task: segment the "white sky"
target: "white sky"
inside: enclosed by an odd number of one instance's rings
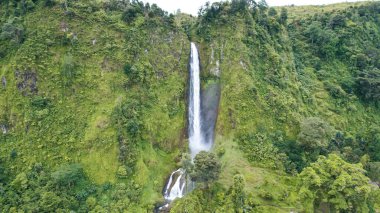
[[[173,13],[179,9],[183,12],[195,15],[197,15],[199,8],[207,2],[207,1],[214,2],[219,1],[217,0],[141,0],[144,2],[155,3],[160,7],[170,13]],[[319,5],[335,3],[342,2],[350,2],[359,1],[357,0],[266,0],[266,2],[270,5],[268,6],[273,6],[292,5],[290,4],[299,5]],[[255,1],[258,2],[259,0]]]

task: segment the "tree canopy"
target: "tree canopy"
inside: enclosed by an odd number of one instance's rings
[[[195,156],[194,161],[194,169],[192,174],[191,175],[192,179],[198,182],[202,182],[206,184],[207,185],[211,182],[216,180],[219,176],[221,171],[221,166],[215,154],[204,151],[201,151]]]
[[[297,142],[308,151],[312,151],[316,149],[325,148],[328,146],[329,141],[332,134],[332,128],[324,121],[319,118],[313,117],[312,117],[304,119],[301,123],[300,128],[300,132],[298,135]]]
[[[366,201],[369,197],[371,190],[371,186],[369,183],[369,178],[365,176],[365,171],[361,164],[351,164],[346,162],[337,155],[331,154],[327,157],[321,156],[317,161],[306,168],[299,174],[300,181],[301,181],[299,194],[305,204],[305,208],[310,212],[318,208],[321,203],[327,203],[332,211],[368,212],[368,209]]]

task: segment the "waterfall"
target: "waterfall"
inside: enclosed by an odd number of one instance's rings
[[[201,99],[200,74],[200,67],[198,50],[195,44],[191,42],[190,69],[190,79],[189,94],[188,119],[189,125],[188,131],[189,137],[189,146],[192,159],[202,150],[207,151],[211,149],[212,142],[205,141],[204,136],[202,131],[201,104]],[[168,203],[177,198],[183,197],[187,185],[189,180],[186,176],[186,172],[182,169],[178,169],[171,174],[165,188],[164,192],[164,196],[167,202],[166,205],[159,209],[168,207]],[[191,183],[188,185],[192,185]]]
[[[182,169],[178,169],[171,174],[164,193],[164,196],[166,200],[171,201],[175,199],[176,198],[181,198],[183,195],[183,191],[185,187],[185,180],[182,178],[184,174],[184,172]]]
[[[193,159],[200,151],[204,150],[208,151],[210,147],[204,142],[204,138],[201,129],[201,109],[200,82],[200,78],[199,73],[200,75],[199,57],[197,48],[195,44],[191,43],[190,71],[190,76],[189,99],[189,130],[188,128],[189,136],[189,145],[191,156]]]

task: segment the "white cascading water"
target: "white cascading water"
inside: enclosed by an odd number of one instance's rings
[[[184,176],[184,172],[182,169],[178,169],[172,173],[167,184],[167,186],[164,193],[164,196],[166,200],[171,201],[175,199],[176,198],[180,198],[183,196],[183,192],[185,185],[185,184],[184,180],[181,181],[183,174]],[[173,181],[174,178],[174,183]]]
[[[190,71],[189,103],[189,127],[188,131],[189,135],[189,146],[192,158],[202,150],[209,151],[211,147],[211,144],[205,143],[203,139],[201,127],[201,107],[200,84],[200,75],[199,57],[197,48],[195,44],[191,43]],[[183,169],[178,169],[172,173],[167,184],[164,192],[164,196],[166,200],[170,202],[176,198],[180,198],[183,197],[186,183],[185,172]]]
[[[201,130],[201,109],[200,86],[200,78],[199,73],[200,75],[199,57],[197,48],[195,44],[191,42],[191,48],[190,71],[190,88],[189,97],[190,95],[189,102],[189,145],[191,156],[193,159],[200,151],[204,150],[208,151],[209,149],[208,145],[204,143],[203,136]]]

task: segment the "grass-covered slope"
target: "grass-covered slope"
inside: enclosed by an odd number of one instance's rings
[[[300,6],[290,5],[278,7],[275,8],[279,10],[280,10],[285,7],[288,11],[288,17],[290,21],[297,19],[303,18],[317,14],[319,14],[329,12],[343,11],[347,9],[348,8],[364,6],[369,3],[366,1],[359,1],[355,2],[346,2],[330,4],[318,5],[308,5]]]
[[[8,1],[0,3],[2,32],[1,39],[0,75],[3,81],[0,93],[0,124],[4,131],[1,135],[0,160],[6,177],[2,183],[2,196],[0,210],[7,212],[11,209],[37,211],[46,211],[43,201],[45,193],[54,193],[63,198],[55,203],[49,204],[51,209],[81,209],[86,212],[97,206],[110,210],[119,201],[129,199],[134,201],[118,204],[120,210],[133,208],[138,206],[151,209],[156,200],[161,198],[161,191],[166,177],[175,166],[173,159],[184,146],[185,96],[189,42],[186,36],[174,23],[174,18],[169,16],[156,6],[141,11],[132,19],[128,18],[127,8],[139,8],[140,4],[97,4],[68,1],[68,5],[47,1],[37,1],[28,9],[20,11],[20,3]],[[73,176],[81,176],[78,181],[70,181],[69,186],[64,184],[57,186],[51,172],[64,170],[61,165],[72,165],[79,162],[80,169],[66,171]],[[24,187],[16,190],[10,182],[20,174],[27,174],[27,180]],[[44,171],[47,180],[40,182],[41,171],[34,175],[36,164]],[[80,206],[69,207],[64,197],[76,200]],[[90,208],[84,205],[89,197],[96,202]],[[23,199],[15,200],[9,193],[15,193]],[[24,199],[24,194],[32,193],[33,199]],[[37,186],[43,188],[42,192],[32,190]],[[54,187],[64,187],[57,191]],[[80,175],[82,168],[85,176]],[[32,202],[37,204],[31,207]]]

